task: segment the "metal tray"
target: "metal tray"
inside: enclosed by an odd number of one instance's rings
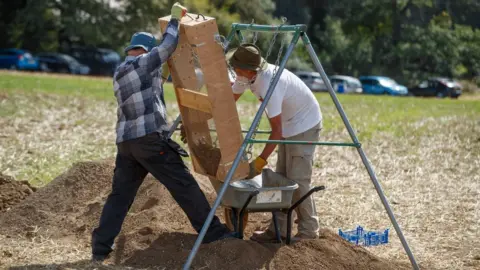
[[[258,190],[260,193],[251,200],[246,209],[256,211],[272,209],[285,209],[291,207],[293,192],[298,188],[298,184],[291,180],[267,168],[268,169],[263,169],[262,174],[252,179],[241,180],[230,183],[222,200],[222,205],[228,207],[241,209],[246,202],[249,196],[253,191]]]

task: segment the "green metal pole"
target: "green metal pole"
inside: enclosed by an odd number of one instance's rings
[[[250,143],[262,143],[283,144],[291,144],[310,145],[314,145],[331,146],[335,146],[354,147],[361,147],[361,145],[359,142],[358,144],[354,143],[334,142],[325,142],[305,141],[285,140],[263,140],[251,139],[247,141]]]
[[[236,35],[238,38],[241,44],[242,43],[244,42],[244,37],[240,30],[235,30]]]
[[[261,134],[271,134],[271,131],[265,130],[258,130],[254,133]],[[216,129],[209,129],[210,132],[216,132]],[[242,130],[242,133],[248,133],[248,130]],[[178,128],[174,129],[177,130],[181,130]]]
[[[226,38],[226,45],[225,43],[226,48],[227,48],[229,44],[232,40],[234,37],[236,33],[236,32],[232,27],[232,30],[231,30]]]
[[[244,31],[265,32],[305,32],[307,28],[305,24],[289,25],[283,25],[279,27],[278,25],[269,25],[247,24],[241,24],[236,23],[232,24],[232,29],[235,30]]]

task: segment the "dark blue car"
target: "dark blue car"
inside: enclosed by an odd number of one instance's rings
[[[450,78],[431,78],[425,81],[424,81],[417,86],[409,89],[409,94],[416,96],[434,96],[438,98],[446,98],[444,97],[458,98],[462,93],[462,88],[461,84],[454,80]]]
[[[39,66],[38,61],[33,57],[31,53],[25,50],[17,49],[0,49],[0,69],[23,70],[38,70]]]
[[[363,76],[358,79],[361,81],[364,94],[378,94],[376,95],[385,94],[399,96],[404,96],[408,94],[408,89],[404,86],[399,84],[392,79],[387,77],[377,76]]]
[[[35,56],[39,62],[40,68],[42,71],[49,72],[67,73],[76,74],[80,74],[84,75],[89,74],[90,68],[87,66],[80,64],[77,60],[70,56],[65,54],[55,53],[40,53]]]

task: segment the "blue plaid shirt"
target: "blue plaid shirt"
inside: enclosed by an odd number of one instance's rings
[[[178,20],[171,20],[167,27],[160,45],[154,48],[148,53],[136,57],[132,56],[127,56],[125,60],[116,70],[114,76],[114,93],[118,103],[116,133],[117,134],[116,143],[138,138],[154,132],[158,132],[162,133],[168,130],[166,111],[160,68],[162,63],[166,62],[176,49],[178,42]]]

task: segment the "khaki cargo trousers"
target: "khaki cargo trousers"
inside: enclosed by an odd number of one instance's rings
[[[312,188],[312,171],[315,148],[315,145],[281,144],[278,147],[278,157],[276,167],[276,172],[297,183],[299,187],[293,194],[292,204],[297,201]],[[314,200],[312,195],[298,206],[292,216],[293,221],[296,213],[298,224],[298,234],[311,238],[318,237],[319,227],[319,223]],[[322,128],[321,120],[316,126],[302,133],[291,137],[285,138],[285,140],[300,141],[318,141],[320,132]],[[287,219],[287,215],[284,213],[277,213],[278,223],[282,237],[286,237]],[[269,230],[275,232],[272,220]]]

